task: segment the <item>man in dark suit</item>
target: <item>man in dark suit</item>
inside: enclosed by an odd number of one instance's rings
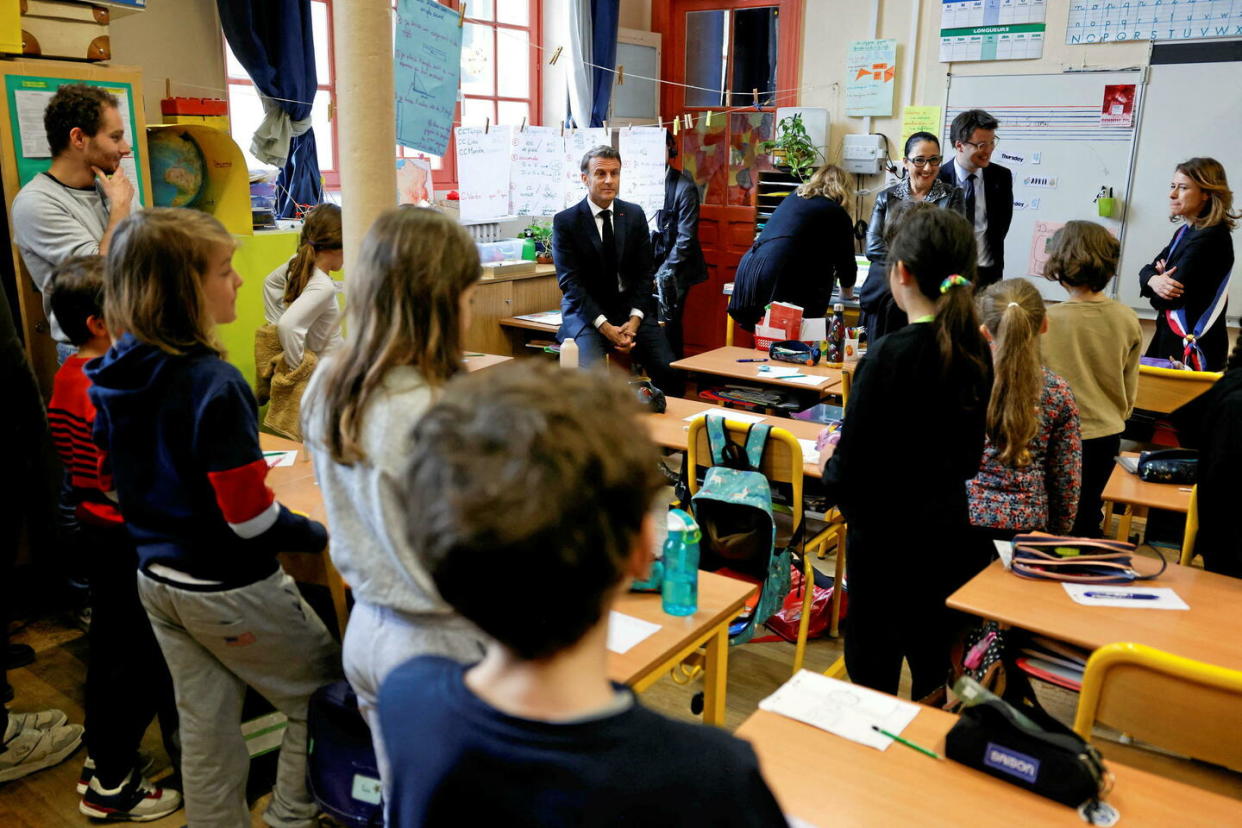
[[[582,180],[589,190],[586,199],[556,215],[553,224],[553,257],[562,294],[562,325],[557,339],[574,338],[582,366],[599,363],[609,351],[632,354],[642,363],[653,383],[667,394],[679,395],[682,382],[670,365],[674,357],[658,323],[652,280],[652,254],[647,222],[641,206],[618,199],[621,175],[621,156],[613,147],[602,145],[588,151],[581,162]]]
[[[699,208],[700,204],[698,188],[688,174],[670,164],[678,153],[675,140],[670,131],[665,130],[668,164],[666,171],[664,205],[658,214],[652,240],[656,268],[655,282],[665,334],[674,355],[679,358],[684,355],[682,326],[686,297],[691,286],[706,281],[708,274],[698,235]]]
[[[978,266],[977,289],[1003,279],[1004,265],[1004,242],[1011,223],[1013,210],[1013,178],[1010,169],[990,162],[997,142],[996,131],[999,122],[985,110],[971,109],[956,116],[951,126],[950,137],[956,152],[955,158],[941,166],[939,178],[947,183],[961,188],[965,197],[967,218],[973,223],[978,244]]]

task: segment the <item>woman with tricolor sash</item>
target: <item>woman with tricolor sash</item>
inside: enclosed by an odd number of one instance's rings
[[[1169,243],[1140,273],[1141,293],[1158,313],[1155,334],[1146,352],[1147,357],[1169,359],[1192,370],[1221,371],[1228,351],[1225,314],[1234,255],[1231,234],[1240,215],[1232,210],[1232,196],[1223,166],[1213,158],[1191,158],[1177,166],[1169,189],[1170,220],[1183,222]]]

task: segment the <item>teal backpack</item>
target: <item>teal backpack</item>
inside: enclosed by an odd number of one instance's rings
[[[730,644],[740,644],[751,640],[757,628],[778,611],[791,588],[790,566],[792,551],[801,535],[800,522],[788,547],[776,548],[776,525],[773,515],[771,488],[766,477],[758,471],[771,427],[764,424],[755,424],[748,430],[744,446],[739,446],[730,439],[721,416],[708,415],[706,424],[712,464],[706,471],[703,484],[691,499],[693,511],[702,531],[700,568],[709,571],[727,569],[761,585],[758,603],[749,619],[730,627]]]

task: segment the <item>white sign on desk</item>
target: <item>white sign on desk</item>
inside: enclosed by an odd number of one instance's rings
[[[770,696],[760,702],[759,709],[786,716],[867,746],[883,751],[893,742],[890,738],[871,729],[875,725],[898,736],[918,714],[918,706],[892,696],[803,669]]]

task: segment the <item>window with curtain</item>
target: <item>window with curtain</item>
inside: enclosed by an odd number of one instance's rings
[[[455,125],[482,126],[486,117],[491,123],[518,126],[524,117],[530,125],[540,124],[540,51],[529,44],[541,45],[541,0],[468,0],[463,36],[461,96]],[[332,61],[332,0],[311,0],[319,88],[312,113],[321,171],[328,187],[339,187],[334,68]],[[225,43],[232,136],[242,148],[250,167],[263,166],[248,152],[252,134],[262,120],[263,112],[257,90]],[[455,147],[451,141],[444,157],[432,156],[398,145],[395,149],[395,158],[430,157],[434,182],[438,189],[456,188]],[[461,0],[440,0],[445,6],[460,8]]]

